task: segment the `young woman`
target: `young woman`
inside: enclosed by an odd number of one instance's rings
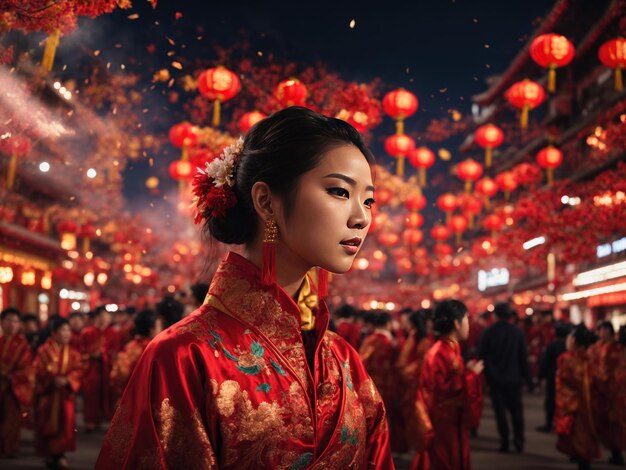
[[[460,341],[466,340],[469,334],[469,324],[466,306],[460,301],[448,299],[438,304],[434,313],[434,329],[439,334],[439,338],[427,353],[423,364],[420,378],[417,402],[419,412],[418,429],[416,436],[418,452],[413,462],[413,469],[434,470],[470,470],[470,465],[469,430],[476,428],[482,412],[482,379],[480,375],[483,369],[483,361],[469,361],[466,368],[461,355]]]
[[[327,331],[329,312],[322,300],[326,271],[319,270],[317,287],[306,273],[315,267],[341,274],[349,269],[368,231],[373,201],[372,156],[356,130],[341,120],[328,118],[304,108],[291,107],[262,120],[251,129],[242,144],[229,148],[197,175],[194,184],[198,213],[196,221],[203,221],[207,234],[224,243],[245,245],[245,256],[230,253],[221,263],[211,285],[206,303],[191,315],[157,336],[148,346],[137,365],[115,415],[97,463],[99,469],[121,468],[292,469],[352,468],[393,469],[384,407],[379,394],[355,351],[337,335]]]
[[[555,430],[558,436],[557,445],[557,450],[577,460],[579,470],[590,469],[590,460],[599,457],[599,446],[593,419],[591,404],[591,367],[587,352],[587,348],[596,341],[595,335],[586,328],[584,324],[579,324],[568,336],[566,342],[567,351],[558,358],[556,385],[556,395]]]

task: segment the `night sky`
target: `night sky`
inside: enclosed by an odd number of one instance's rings
[[[137,63],[127,66],[129,71],[139,73],[145,78],[146,101],[160,117],[146,116],[146,125],[155,133],[166,132],[170,126],[186,118],[180,106],[168,104],[162,89],[149,90],[151,74],[173,62],[167,52],[175,51],[175,59],[190,64],[200,57],[210,63],[215,59],[213,44],[225,46],[247,41],[262,55],[272,53],[277,59],[307,64],[320,61],[349,81],[370,81],[378,77],[383,81],[382,92],[403,86],[416,94],[420,102],[418,114],[407,121],[407,132],[415,129],[424,130],[432,118],[443,117],[452,109],[470,113],[472,95],[484,91],[488,77],[502,73],[528,39],[539,22],[550,10],[555,1],[541,0],[524,1],[516,0],[438,0],[402,2],[358,2],[337,0],[333,2],[246,2],[160,1],[155,11],[143,0],[135,0],[132,10],[119,10],[95,19],[81,19],[77,32],[64,40],[64,46],[59,52],[60,60],[68,62],[79,51],[101,50],[101,57],[116,67],[134,57]],[[145,161],[135,163],[125,174],[125,192],[132,206],[145,205],[146,197],[143,181],[152,172]],[[392,164],[391,159],[383,155],[381,140],[394,132],[393,121],[387,118],[374,132],[373,149],[383,163]],[[454,141],[438,143],[436,147],[446,147],[456,155],[460,141],[458,137]],[[157,157],[170,161],[176,152],[171,148],[171,154]],[[147,54],[148,45],[156,45],[156,52]],[[442,170],[445,163],[439,162],[434,171]],[[163,182],[174,187],[174,181]]]

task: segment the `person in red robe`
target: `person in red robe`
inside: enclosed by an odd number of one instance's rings
[[[82,350],[82,342],[81,335],[82,331],[85,326],[85,322],[84,315],[79,312],[74,312],[69,315],[68,319],[71,331],[70,346],[74,348],[75,350],[80,351]]]
[[[83,356],[84,372],[82,383],[82,388],[84,403],[84,419],[87,432],[92,431],[100,426],[102,422],[111,416],[111,390],[109,382],[111,358],[111,352],[116,348],[117,336],[110,326],[111,314],[102,306],[95,309],[93,317],[93,325],[85,327],[81,334],[81,352]]]
[[[556,446],[559,451],[569,456],[577,462],[579,470],[586,470],[590,468],[590,461],[599,457],[599,445],[593,418],[591,388],[591,380],[592,374],[587,349],[595,340],[595,336],[581,323],[567,336],[566,345],[567,351],[559,356],[557,367],[556,388],[556,408],[554,420],[555,430],[558,437]]]
[[[139,358],[151,340],[162,330],[161,319],[153,310],[146,309],[139,312],[134,319],[134,329],[135,335],[134,339],[127,344],[122,352],[119,353],[113,366],[110,374],[113,392],[113,402],[116,408],[130,377]]]
[[[64,453],[76,450],[75,413],[75,401],[83,371],[81,353],[70,345],[71,329],[67,320],[57,316],[50,320],[51,336],[39,349],[34,362],[36,382],[34,403],[35,413],[35,445],[37,454],[45,458],[46,467],[60,469],[69,467]]]
[[[596,328],[599,340],[588,348],[588,352],[592,373],[591,389],[592,401],[592,409],[595,427],[601,444],[611,452],[609,463],[616,465],[624,465],[624,460],[622,451],[626,450],[626,420],[618,405],[621,389],[625,385],[621,379],[622,372],[626,367],[626,359],[623,348],[615,339],[615,331],[613,325],[610,321],[603,321]]]
[[[417,427],[417,419],[415,407],[415,398],[417,393],[422,366],[427,352],[433,344],[433,340],[428,334],[426,326],[426,319],[432,316],[430,309],[420,309],[409,316],[411,328],[408,337],[401,350],[395,365],[398,374],[400,394],[400,414],[404,420],[404,433],[408,448],[414,443],[414,434]]]
[[[356,318],[357,312],[355,308],[346,304],[340,307],[334,312],[335,316],[335,323],[336,333],[346,340],[357,351],[360,345],[361,333],[361,327],[356,322]]]
[[[434,329],[441,336],[427,352],[422,368],[416,401],[419,423],[415,435],[417,452],[412,465],[412,469],[429,470],[470,470],[470,453],[469,438],[470,430],[476,428],[482,412],[482,379],[483,361],[470,360],[465,366],[461,354],[460,341],[466,340],[469,334],[469,323],[466,306],[458,300],[448,299],[442,301],[436,306],[434,314]]]
[[[6,308],[0,314],[0,322],[2,329],[2,334],[0,338],[0,457],[13,458],[18,456],[20,445],[20,437],[23,420],[23,415],[31,407],[34,382],[32,371],[32,355],[30,346],[25,336],[20,333],[20,313],[18,309],[12,308]]]
[[[224,244],[245,244],[244,256],[230,252],[217,269],[204,305],[154,338],[139,359],[112,421],[97,462],[96,469],[126,468],[283,469],[328,468],[393,470],[385,409],[382,399],[355,350],[337,334],[328,331],[329,312],[325,302],[327,272],[344,273],[349,270],[367,233],[373,204],[372,157],[358,132],[348,124],[301,107],[289,107],[260,121],[247,132],[245,139],[228,148],[195,176],[194,189],[198,223],[204,221],[206,233]],[[307,273],[318,267],[317,285]]]

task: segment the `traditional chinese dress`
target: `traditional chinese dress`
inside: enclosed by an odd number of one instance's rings
[[[150,341],[150,338],[137,336],[125,346],[124,350],[119,353],[112,368],[110,377],[112,386],[113,402],[116,406],[120,399],[137,362]]]
[[[30,407],[32,403],[33,384],[32,369],[32,354],[29,344],[24,335],[20,334],[15,334],[9,337],[5,335],[0,336],[0,457],[9,456],[15,456],[19,453],[20,433],[22,422],[22,413]]]
[[[50,338],[39,348],[34,364],[36,381],[35,396],[35,442],[37,453],[45,457],[50,457],[72,451],[76,449],[75,430],[75,398],[80,386],[81,378],[83,373],[82,360],[80,353],[70,345],[62,345]],[[55,386],[54,381],[55,377],[62,377],[68,380],[67,386],[60,388]]]
[[[626,404],[619,401],[624,395],[624,389],[626,385],[626,359],[623,346],[616,342],[598,342],[589,347],[587,351],[591,366],[591,394],[593,398],[591,402],[592,413],[599,440],[608,450],[626,450]]]
[[[482,378],[470,370],[466,370],[461,354],[459,342],[448,338],[442,338],[431,347],[426,355],[421,372],[417,402],[417,410],[419,423],[415,436],[418,452],[413,462],[413,469],[452,470],[470,470],[469,430],[477,427],[482,411]]]
[[[312,304],[300,296],[298,304],[280,288],[261,287],[259,269],[241,256],[231,253],[221,264],[213,280],[205,304],[188,317],[161,333],[149,344],[137,365],[114,417],[96,465],[98,469],[122,468],[285,469],[394,469],[389,448],[385,409],[376,388],[354,350],[336,334],[327,331],[328,311],[323,301],[313,311],[313,330],[301,331],[301,315]],[[307,278],[300,293],[310,291]]]
[[[590,378],[591,376],[590,365],[586,351],[582,350],[563,353],[558,359],[556,383],[556,408],[554,421],[555,425],[555,430],[558,436],[557,449],[563,453],[572,457],[589,461],[599,456],[599,448],[592,415]]]

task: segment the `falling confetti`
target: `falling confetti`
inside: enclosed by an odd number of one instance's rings
[[[441,160],[445,161],[449,161],[451,158],[451,152],[444,148],[440,148],[438,151],[438,155]]]
[[[135,13],[134,14],[128,15],[127,18],[133,20],[135,20],[139,18],[139,14]]]
[[[176,12],[175,15],[175,19],[178,20],[183,17],[183,14],[180,12]]]
[[[354,19],[352,19],[349,24],[350,29],[354,29],[356,24],[356,20]]]
[[[175,68],[182,71],[183,67],[181,63],[177,61],[173,61],[171,65]]]

